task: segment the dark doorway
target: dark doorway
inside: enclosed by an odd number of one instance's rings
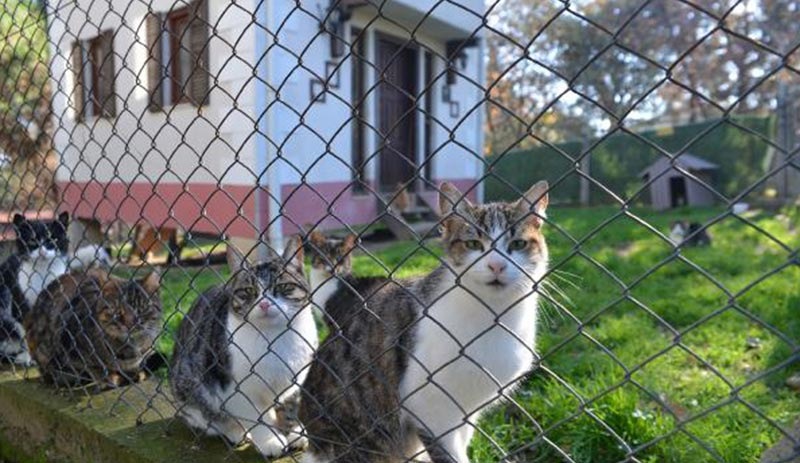
[[[380,188],[385,191],[394,191],[398,185],[407,183],[414,179],[417,170],[416,153],[416,113],[415,109],[417,70],[416,49],[407,47],[387,36],[379,35],[377,39],[378,120],[379,136],[378,145],[380,149]]]
[[[433,136],[435,128],[433,113],[434,109],[433,96],[435,82],[433,69],[434,63],[433,54],[428,51],[424,51],[424,93],[423,101],[424,115],[424,125],[425,129],[424,136],[424,160],[425,158],[424,172],[425,186],[428,188],[433,188],[433,150]]]
[[[673,208],[685,206],[688,204],[687,190],[686,185],[686,179],[683,177],[670,177],[670,187],[671,207]]]

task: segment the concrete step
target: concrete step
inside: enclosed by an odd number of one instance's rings
[[[388,211],[382,216],[381,220],[393,234],[397,238],[403,240],[420,240],[433,237],[438,235],[437,222],[433,221],[409,221],[393,212]]]
[[[436,215],[432,208],[417,193],[407,191],[403,193],[393,192],[383,194],[383,201],[379,201],[379,212],[382,216],[382,221],[387,227],[398,239],[407,240],[428,238],[438,235]]]

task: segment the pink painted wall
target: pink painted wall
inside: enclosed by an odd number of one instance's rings
[[[377,197],[370,191],[360,194],[353,193],[350,182],[325,182],[323,183],[287,185],[282,186],[282,207],[281,212],[283,219],[282,232],[287,235],[301,233],[310,224],[319,224],[317,228],[323,230],[344,228],[348,225],[362,225],[375,221],[379,214]],[[476,179],[458,179],[449,181],[465,192],[476,183]],[[422,193],[429,204],[438,204],[438,193],[434,191]],[[477,190],[474,189],[467,194],[470,200],[476,200]]]
[[[251,238],[259,235],[253,219],[256,212],[256,194],[267,195],[263,190],[241,185],[218,185],[210,183],[190,183],[186,184],[168,183],[153,184],[141,182],[127,184],[119,182],[106,183],[94,182],[60,182],[63,201],[59,208],[81,218],[91,218],[106,223],[116,220],[122,220],[132,225],[142,220],[153,226],[162,227],[171,227],[208,233]],[[262,201],[262,213],[266,216],[267,201]]]
[[[132,225],[142,220],[153,226],[177,228],[236,237],[253,238],[261,235],[256,226],[256,196],[260,195],[260,214],[266,224],[269,219],[267,190],[241,185],[220,185],[209,183],[162,183],[155,185],[144,182],[127,184],[119,182],[106,183],[96,182],[59,182],[63,200],[60,210],[68,211],[76,217],[98,220],[105,223],[120,219]],[[354,193],[349,182],[323,182],[311,184],[284,185],[281,190],[282,232],[287,235],[301,232],[306,225],[319,223],[318,228],[323,230],[344,228],[348,225],[364,225],[378,218],[378,200],[372,192]],[[476,183],[474,179],[448,180],[465,192]],[[437,192],[431,191],[422,193],[428,203],[435,206],[437,202]],[[476,189],[467,194],[471,200],[475,200]]]

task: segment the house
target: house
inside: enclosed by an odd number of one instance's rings
[[[435,203],[431,186],[448,179],[478,197],[481,193],[477,180],[482,176],[484,76],[482,24],[483,0],[436,1],[432,0],[310,0],[236,1],[208,0],[139,2],[76,0],[68,2],[48,2],[48,30],[54,49],[52,65],[56,126],[54,144],[62,160],[56,177],[66,208],[77,218],[176,228],[251,240],[268,237],[276,241],[310,223],[325,229],[372,222],[385,209],[384,194],[403,185],[418,196],[420,203]]]
[[[650,200],[652,207],[658,210],[686,206],[706,206],[714,204],[714,195],[709,186],[713,187],[713,172],[718,169],[717,165],[689,153],[684,153],[675,158],[674,165],[669,158],[661,157],[639,174],[643,181],[650,191]]]

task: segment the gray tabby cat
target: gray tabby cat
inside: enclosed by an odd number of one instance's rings
[[[510,392],[533,365],[537,318],[537,286],[547,273],[548,251],[541,229],[547,202],[547,182],[538,182],[518,202],[472,205],[452,184],[442,184],[440,197],[445,262],[425,278],[370,286],[366,305],[344,297],[334,313],[352,313],[357,305],[359,314],[340,326],[340,335],[330,336],[319,349],[304,386],[299,416],[311,443],[303,463],[374,463],[427,460],[437,463],[468,463],[467,449],[480,416]],[[335,304],[335,294],[326,305]]]
[[[250,440],[265,457],[277,456],[292,448],[300,448],[306,445],[298,426],[286,436],[280,431],[276,411],[289,398],[296,394],[305,377],[317,343],[317,332],[308,298],[309,290],[303,268],[303,253],[301,241],[293,237],[281,257],[275,253],[261,263],[249,264],[230,244],[228,253],[229,265],[233,275],[227,284],[209,289],[200,296],[182,321],[177,335],[170,377],[174,396],[179,401],[178,414],[188,425],[211,435],[221,435],[234,444]]]
[[[162,309],[159,294],[159,278],[157,272],[151,272],[148,276],[135,280],[113,276],[104,270],[92,269],[86,272],[76,271],[60,276],[43,290],[32,309],[25,319],[28,346],[44,380],[59,386],[71,386],[93,383],[100,385],[116,386],[143,378],[144,363],[154,352],[154,343],[161,330]]]

